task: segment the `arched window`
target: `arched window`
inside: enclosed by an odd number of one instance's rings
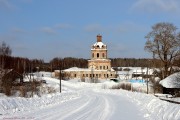
[[[105,56],[105,54],[103,52],[102,55],[103,59]]]
[[[103,69],[105,69],[105,66],[103,66]]]
[[[92,53],[92,58],[94,58],[94,53]]]
[[[97,53],[97,58],[99,58],[99,53]]]

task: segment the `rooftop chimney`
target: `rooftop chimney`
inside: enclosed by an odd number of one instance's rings
[[[102,42],[102,37],[99,33],[97,36],[97,42]]]

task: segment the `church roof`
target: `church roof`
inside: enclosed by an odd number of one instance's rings
[[[84,68],[72,67],[73,68],[69,68],[62,71],[67,72],[72,72],[85,71],[92,71],[93,69],[94,72],[99,71],[108,71],[106,70],[98,70],[94,69]],[[115,70],[111,68],[111,71],[113,71]]]
[[[107,47],[102,41],[102,37],[99,33],[99,35],[97,35],[97,42],[96,43],[92,45],[92,49],[90,50],[99,49],[107,49]]]
[[[102,48],[102,46],[107,46],[103,43],[101,42],[97,42],[92,46],[100,46],[98,47]]]
[[[102,42],[96,42],[96,43],[92,45],[92,49],[90,50],[101,49],[107,49],[106,45]]]

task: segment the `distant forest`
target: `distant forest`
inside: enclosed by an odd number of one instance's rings
[[[28,72],[43,71],[53,71],[59,69],[66,69],[72,67],[88,68],[87,67],[88,61],[87,59],[79,58],[65,57],[67,58],[56,58],[52,59],[49,63],[46,63],[42,60],[35,59],[31,60],[27,58],[16,57],[0,55],[0,67],[6,69],[15,69],[17,72],[22,73]],[[157,68],[162,66],[162,64],[160,60],[154,59],[156,60],[150,59],[145,59],[125,58],[111,58],[111,61],[112,67],[155,67]],[[179,66],[180,68],[180,59],[176,59],[178,60],[174,61],[174,66]]]

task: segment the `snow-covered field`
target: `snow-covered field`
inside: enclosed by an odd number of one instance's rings
[[[42,77],[42,79],[46,80],[48,85],[56,87],[57,92],[49,94],[45,94],[40,97],[36,96],[32,98],[12,97],[8,97],[1,95],[0,100],[0,119],[14,119],[12,120],[24,119],[33,120],[31,119],[42,120],[180,120],[180,105],[167,102],[162,100],[152,95],[148,95],[143,93],[124,91],[126,90],[119,90],[107,89],[112,86],[118,84],[116,83],[107,81],[103,83],[86,83],[70,81],[62,81],[62,93],[59,93],[59,80],[54,78],[46,77]]]

